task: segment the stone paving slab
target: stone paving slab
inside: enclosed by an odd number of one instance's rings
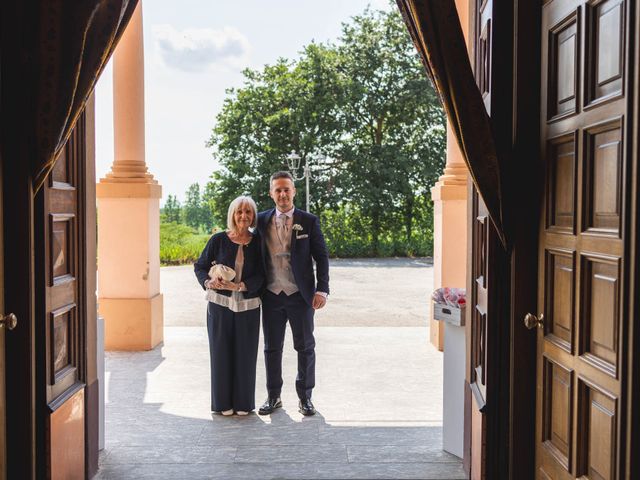
[[[459,463],[459,458],[442,450],[441,443],[441,438],[438,442],[431,441],[417,445],[351,445],[347,446],[348,461],[351,463],[420,463],[423,459],[428,458],[430,463],[437,462]]]
[[[432,258],[390,258],[386,259],[330,259],[331,294],[327,306],[316,314],[316,326],[427,326],[430,313],[428,300],[433,288]],[[164,320],[166,326],[206,326],[204,291],[197,285],[192,266],[161,267],[161,290],[164,296]],[[398,305],[402,306],[402,311],[397,310]]]
[[[283,362],[283,407],[270,416],[223,417],[210,412],[208,343],[205,327],[165,326],[165,343],[150,352],[107,352],[106,357],[106,448],[100,454],[100,470],[96,479],[172,479],[465,479],[460,459],[442,451],[442,355],[430,345],[425,306],[421,304],[432,274],[427,260],[404,260],[382,261],[345,261],[337,266],[332,262],[332,285],[350,285],[337,288],[316,327],[317,367],[314,400],[319,414],[305,418],[298,412],[295,390],[296,356],[288,329]],[[367,327],[363,313],[358,310],[355,297],[361,287],[378,312]],[[260,405],[265,397],[264,362],[260,343],[258,359],[256,405]],[[408,283],[415,290],[410,299],[384,292],[390,284]],[[185,291],[178,306],[165,285],[165,314],[189,303]],[[191,267],[170,267],[182,277],[173,287],[190,284]],[[205,304],[199,297],[196,304],[182,310],[204,313]],[[188,316],[171,314],[164,317],[188,325]],[[162,268],[163,283],[169,269]]]
[[[452,463],[392,463],[344,464],[329,463],[283,464],[266,463],[244,464],[166,464],[144,465],[116,465],[108,471],[101,472],[97,478],[105,480],[118,480],[132,478],[143,480],[202,480],[206,479],[243,480],[258,480],[339,479],[390,479],[457,480],[465,478],[461,465]]]
[[[158,479],[205,478],[209,479],[314,478],[427,478],[453,479],[464,478],[459,459],[442,451],[441,411],[442,357],[426,341],[425,329],[417,327],[321,327],[316,329],[318,361],[317,386],[313,397],[319,413],[311,418],[298,414],[294,383],[296,358],[289,337],[285,349],[283,407],[270,416],[226,417],[209,412],[208,348],[205,328],[166,327],[164,344],[150,352],[127,353],[107,352],[106,448],[101,457],[98,479]],[[264,370],[261,348],[259,354],[256,405],[263,400]]]

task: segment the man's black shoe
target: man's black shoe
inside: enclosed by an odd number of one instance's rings
[[[264,404],[260,407],[258,411],[259,415],[267,415],[272,413],[276,409],[282,407],[282,403],[280,397],[268,397]]]
[[[316,412],[315,408],[313,404],[310,399],[306,398],[307,399],[301,399],[299,402],[299,412],[305,416],[310,416],[315,414]]]

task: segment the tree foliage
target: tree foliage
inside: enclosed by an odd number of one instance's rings
[[[286,168],[285,157],[292,150],[311,162],[311,210],[327,220],[325,228],[347,230],[357,224],[358,236],[372,255],[380,255],[391,241],[409,246],[430,236],[419,223],[431,217],[430,187],[434,184],[444,165],[445,133],[444,114],[398,12],[385,12],[368,9],[343,25],[341,37],[334,43],[307,45],[296,60],[282,59],[259,70],[244,70],[244,83],[240,88],[230,89],[208,143],[221,168],[215,172],[206,188],[207,205],[218,224],[223,224],[229,202],[239,194],[250,194],[262,209],[273,205],[268,196],[268,180],[271,173]],[[304,185],[299,182],[297,206],[303,207]],[[339,232],[329,231],[327,238],[340,238]]]
[[[210,198],[207,197],[209,190],[205,189],[204,195],[200,193],[200,184],[194,183],[188,188],[184,205],[181,212],[182,218],[182,223],[195,229],[207,232],[210,231],[214,223],[211,213],[210,206]]]
[[[168,195],[167,199],[164,206],[162,210],[162,214],[161,218],[163,222],[168,223],[180,223],[181,219],[181,206],[176,196],[172,195]]]
[[[343,34],[338,49],[341,60],[340,68],[345,80],[343,109],[345,128],[340,153],[343,185],[351,198],[371,221],[370,229],[374,251],[378,248],[379,236],[385,231],[404,228],[407,243],[411,240],[415,208],[428,193],[428,187],[434,184],[443,166],[445,142],[444,116],[434,91],[424,72],[398,12],[388,13],[366,10],[364,14],[353,18],[352,23],[343,25]]]

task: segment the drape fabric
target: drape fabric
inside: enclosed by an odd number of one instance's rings
[[[32,175],[34,191],[38,190],[53,167],[57,158],[68,139],[74,126],[95,86],[100,74],[104,69],[136,7],[138,0],[40,0],[37,12],[37,31],[33,33],[38,37],[37,49],[30,57],[36,67],[31,70],[37,78],[24,80],[33,80],[36,94],[32,125],[36,142],[36,155],[33,161]]]
[[[508,233],[505,229],[504,218],[504,200],[501,186],[499,161],[489,118],[480,92],[476,84],[454,0],[395,0],[398,6],[430,79],[438,93],[476,188],[487,208],[498,235],[504,247],[508,246]]]

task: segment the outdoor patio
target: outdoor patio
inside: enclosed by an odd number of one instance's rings
[[[285,345],[283,407],[270,417],[251,414],[246,417],[212,415],[209,409],[209,362],[203,298],[189,267],[162,268],[162,290],[165,296],[165,344],[149,352],[108,352],[106,362],[106,447],[101,456],[98,479],[218,479],[380,478],[465,479],[460,459],[442,451],[442,355],[428,343],[428,294],[431,290],[432,268],[428,260],[332,261],[332,293],[327,308],[316,315],[317,383],[313,399],[319,413],[309,418],[298,413],[294,385],[296,358],[289,336]],[[262,344],[259,348],[256,406],[265,399]]]

